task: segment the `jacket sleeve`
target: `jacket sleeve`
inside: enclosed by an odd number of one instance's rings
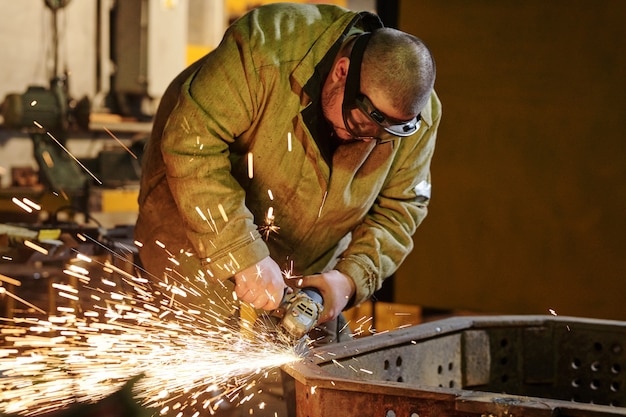
[[[375,291],[381,288],[383,281],[394,273],[414,247],[412,237],[420,223],[426,217],[430,198],[430,164],[435,147],[436,135],[441,115],[441,105],[434,92],[430,101],[432,121],[419,140],[412,142],[408,148],[400,151],[396,166],[363,222],[353,230],[351,242],[338,261],[335,268],[353,279],[356,285],[356,294],[346,308],[357,305],[371,297]],[[404,146],[409,145],[405,140]]]
[[[258,107],[253,93],[259,84],[254,71],[248,44],[240,32],[229,30],[219,47],[206,57],[202,66],[183,86],[178,102],[171,114],[164,129],[161,148],[165,164],[168,184],[185,224],[181,224],[210,275],[215,279],[224,280],[237,271],[252,265],[269,255],[269,250],[259,235],[252,215],[245,205],[245,192],[232,175],[229,147],[241,133],[247,130],[256,116],[255,112]]]

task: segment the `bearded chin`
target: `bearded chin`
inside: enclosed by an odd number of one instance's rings
[[[321,99],[322,107],[323,114],[325,118],[331,126],[336,127],[332,121],[331,109],[338,106],[341,109],[340,103],[338,101],[340,97],[341,91],[343,86],[339,84],[336,84],[331,87],[322,91]]]

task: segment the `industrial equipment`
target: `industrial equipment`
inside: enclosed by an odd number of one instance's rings
[[[65,149],[65,144],[69,130],[73,128],[88,130],[90,113],[90,102],[87,97],[77,100],[72,99],[68,92],[68,75],[66,70],[62,75],[59,70],[59,42],[57,16],[58,11],[68,5],[71,0],[45,0],[45,5],[52,11],[52,45],[54,56],[54,62],[49,87],[30,85],[23,94],[10,94],[3,100],[2,113],[5,126],[26,130],[32,139],[34,155],[40,169],[40,176],[45,185],[55,191],[61,191],[67,194],[83,194],[88,178]]]
[[[323,300],[321,295],[317,289],[310,287],[301,289],[291,290],[287,291],[280,306],[269,314],[270,319],[274,324],[274,328],[293,342],[300,342],[306,335],[318,322],[321,316],[323,309]]]
[[[425,416],[466,417],[537,417],[568,416],[607,417],[626,416],[626,376],[625,370],[626,322],[546,315],[542,316],[494,316],[456,317],[383,333],[364,338],[313,349],[305,360],[284,366],[284,370],[295,379],[295,399],[291,399],[297,406],[295,417],[310,417],[335,415],[350,416],[412,417]]]

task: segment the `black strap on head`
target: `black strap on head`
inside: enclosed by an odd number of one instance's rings
[[[371,36],[370,32],[359,34],[354,42],[349,59],[350,60],[344,93],[343,108],[348,109],[356,107],[356,98],[360,91],[360,77],[362,61],[365,49]]]

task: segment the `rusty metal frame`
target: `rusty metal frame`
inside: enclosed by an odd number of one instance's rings
[[[544,398],[537,396],[513,395],[462,388],[483,383],[480,371],[477,378],[462,375],[463,387],[436,386],[376,379],[381,376],[373,372],[369,374],[353,368],[351,372],[345,372],[350,364],[372,355],[400,348],[435,342],[432,346],[436,349],[446,345],[438,342],[447,339],[456,343],[459,339],[466,350],[473,343],[479,346],[485,343],[481,338],[481,332],[488,332],[502,328],[512,328],[546,337],[552,337],[551,333],[540,330],[554,328],[575,330],[582,333],[591,328],[616,335],[617,340],[623,341],[626,349],[626,323],[613,321],[550,316],[488,316],[484,317],[458,317],[424,324],[316,349],[304,360],[283,367],[284,372],[292,378],[295,385],[294,394],[288,401],[295,403],[294,417],[338,416],[427,417],[447,416],[454,417],[523,417],[574,416],[607,417],[626,416],[626,408]],[[463,361],[463,373],[481,368],[480,363],[484,364],[496,359],[483,352],[476,362],[466,357]],[[531,367],[529,373],[541,377],[541,373]],[[340,363],[344,364],[342,372],[336,372]]]

